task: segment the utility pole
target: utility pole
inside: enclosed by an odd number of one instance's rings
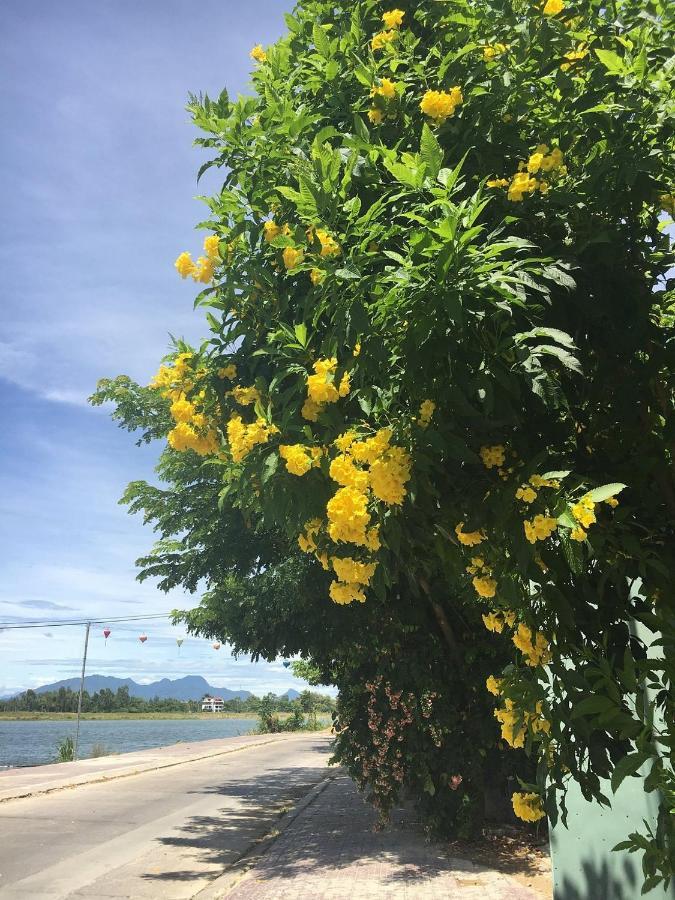
[[[73,760],[77,760],[78,752],[80,725],[81,712],[84,684],[85,673],[89,635],[91,622],[87,622],[86,627],[84,649],[82,663],[81,677],[78,702],[77,717],[76,733],[74,745]]]

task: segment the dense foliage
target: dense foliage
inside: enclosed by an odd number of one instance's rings
[[[473,822],[485,765],[494,750],[493,710],[504,742],[537,760],[536,776],[512,797],[514,812],[529,822],[564,811],[564,785],[575,778],[586,796],[607,804],[623,778],[641,773],[662,798],[658,827],[629,837],[627,847],[642,849],[647,888],[673,873],[672,767],[674,608],[675,432],[672,255],[666,220],[674,205],[672,10],[660,0],[593,0],[406,2],[392,10],[377,0],[303,0],[287,20],[289,33],[272,48],[255,47],[254,97],[193,98],[190,108],[210,161],[225,171],[223,189],[209,199],[203,257],[178,256],[177,272],[205,285],[196,302],[208,310],[209,339],[199,349],[178,345],[147,389],[123,379],[101,383],[95,402],[113,399],[123,425],[169,441],[159,469],[167,488],[132,484],[126,500],[158,528],[162,540],[141,566],[165,586],[208,584],[202,606],[185,618],[193,630],[225,637],[257,655],[301,652],[340,687],[338,755],[385,809],[408,785],[438,824]]]
[[[131,696],[127,687],[123,686],[114,691],[105,688],[91,694],[83,690],[82,701],[82,711],[99,713],[112,712],[120,713],[179,712],[201,712],[201,700],[182,700],[156,697],[149,699]],[[304,690],[297,700],[291,700],[287,697],[268,694],[261,698],[254,695],[244,698],[233,698],[223,702],[223,712],[262,714],[285,712],[307,711],[328,713],[334,709],[335,703],[330,696]],[[79,692],[61,686],[58,690],[39,692],[29,690],[8,699],[0,700],[0,713],[23,712],[77,712]]]

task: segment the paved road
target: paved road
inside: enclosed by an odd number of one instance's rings
[[[299,798],[326,775],[330,738],[326,735],[289,735],[265,745],[100,783],[86,784],[38,796],[0,802],[0,899],[5,900],[95,900],[118,898],[177,900],[190,899],[233,862],[259,837],[273,828],[280,811]]]

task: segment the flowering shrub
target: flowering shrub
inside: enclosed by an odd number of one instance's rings
[[[585,795],[606,802],[600,779],[610,778],[613,789],[649,762],[648,787],[665,798],[656,831],[629,838],[630,848],[643,850],[647,886],[673,870],[670,755],[674,712],[672,691],[675,486],[674,450],[672,250],[662,221],[674,205],[670,14],[661,0],[565,2],[403,3],[391,11],[375,0],[336,5],[325,0],[304,0],[287,20],[289,32],[273,47],[253,49],[255,97],[193,100],[189,106],[212,165],[228,169],[222,189],[210,200],[203,257],[178,256],[177,272],[205,286],[196,302],[209,310],[210,341],[198,351],[180,345],[154,380],[155,400],[125,383],[103,384],[96,400],[115,399],[125,424],[165,435],[173,452],[193,459],[162,464],[181,491],[204,465],[200,515],[242,522],[268,554],[250,558],[251,570],[268,588],[283,568],[279,549],[303,555],[294,572],[312,573],[314,605],[331,622],[358,622],[375,641],[383,612],[408,628],[411,606],[423,609],[452,662],[473,679],[471,648],[493,641],[511,660],[489,685],[499,685],[498,724],[537,761],[537,774],[512,801],[516,814],[532,822],[544,810],[555,820],[568,779],[577,779]],[[363,720],[370,702],[354,682],[347,639],[334,654],[301,622],[305,651],[358,707],[344,721]],[[399,772],[386,749],[386,779],[363,768],[365,743],[341,730],[339,752],[386,806]],[[138,509],[149,503],[166,536],[182,531],[145,489],[135,488]],[[185,618],[203,631],[234,612],[216,612],[209,596],[204,609]],[[213,561],[212,583],[229,579],[236,550],[228,548]],[[183,566],[167,543],[147,566]],[[221,546],[194,517],[192,539],[203,546]],[[248,647],[271,627],[257,618],[248,628]],[[130,390],[154,417],[133,412]],[[436,668],[434,692],[445,698],[444,676]],[[436,752],[424,737],[419,767]],[[417,784],[417,767],[402,770]],[[306,615],[308,594],[296,598]]]

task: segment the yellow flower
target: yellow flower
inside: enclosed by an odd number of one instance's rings
[[[473,577],[472,582],[475,589],[479,596],[486,598],[491,598],[495,596],[497,584],[496,580],[492,578],[477,576],[477,575]]]
[[[216,235],[210,235],[205,238],[203,247],[206,254],[209,259],[216,262],[220,261],[219,244],[219,237]]]
[[[512,803],[515,815],[527,822],[536,822],[545,817],[545,814],[541,798],[538,794],[534,793],[515,792],[512,797]],[[555,0],[548,0],[549,4]]]
[[[502,679],[497,679],[491,674],[486,681],[486,689],[491,693],[496,696],[500,695],[501,689]]]
[[[365,546],[370,550],[374,552],[378,551],[381,547],[381,542],[379,536],[379,524],[378,526],[374,526],[368,529],[366,533],[366,539]]]
[[[194,274],[195,269],[195,265],[191,258],[191,256],[189,252],[184,252],[179,255],[174,264],[181,278],[185,279],[187,277]]]
[[[392,29],[397,28],[402,25],[405,12],[399,9],[395,9],[382,14],[382,19],[386,29]]]
[[[240,462],[258,444],[266,443],[272,434],[278,433],[276,426],[268,424],[264,419],[260,418],[248,425],[244,423],[239,415],[233,415],[228,422],[226,429],[232,457],[234,462]]]
[[[314,422],[318,421],[318,417],[323,410],[323,405],[314,401],[308,397],[304,402],[301,412],[302,417],[308,421]]]
[[[389,30],[380,32],[374,35],[371,42],[371,48],[373,52],[379,50],[396,39],[397,35],[396,30]]]
[[[520,172],[513,176],[507,194],[507,199],[513,202],[521,202],[524,194],[534,192],[538,186],[537,180],[533,178],[526,172]]]
[[[528,541],[533,544],[537,541],[547,539],[557,529],[557,522],[555,518],[538,514],[531,521],[527,520],[524,521],[524,527],[525,535]]]
[[[419,418],[417,419],[417,423],[421,428],[426,429],[430,423],[437,405],[431,400],[424,400],[420,407]]]
[[[474,546],[481,543],[485,538],[484,533],[479,531],[471,532],[463,532],[463,521],[455,527],[455,532],[460,543],[466,546]]]
[[[375,125],[380,125],[384,121],[385,115],[381,110],[376,107],[371,107],[368,111],[368,118],[371,123]]]
[[[207,284],[211,282],[214,275],[215,265],[215,261],[204,256],[200,256],[197,261],[197,263],[191,274],[194,281],[195,281]]]
[[[237,403],[243,406],[246,406],[254,404],[260,400],[260,393],[254,386],[244,387],[236,386],[231,393]]]
[[[543,14],[550,16],[555,16],[559,14],[564,8],[565,4],[562,0],[546,0],[543,9]]]
[[[407,493],[405,485],[410,478],[411,462],[409,454],[402,448],[394,446],[370,465],[370,484],[374,495],[388,505],[400,505]]]
[[[352,431],[348,431],[335,439],[334,443],[342,453],[347,453],[356,439],[357,435]]]
[[[284,248],[282,255],[283,261],[286,269],[289,270],[293,269],[301,263],[304,255],[302,250],[299,250],[289,246]]]
[[[619,504],[619,502],[615,497],[611,497],[607,499],[606,498],[605,503],[612,508],[616,508]]]
[[[325,272],[317,268],[313,268],[310,272],[310,280],[314,286],[318,286],[323,280],[325,276]]]
[[[265,62],[267,58],[267,55],[263,48],[259,43],[252,48],[250,52],[250,57],[254,60],[260,63]]]
[[[530,487],[526,485],[522,485],[516,492],[516,499],[519,499],[528,504],[532,503],[537,497],[537,493]]]
[[[354,347],[353,350],[353,354],[352,352],[353,357],[358,357],[361,351],[361,346],[360,342],[357,342]]]
[[[339,454],[331,463],[329,471],[330,477],[339,484],[343,486],[351,486],[361,491],[365,491],[368,486],[368,472],[358,468],[350,458],[344,454]]]
[[[367,498],[366,494],[353,487],[341,487],[329,501],[326,508],[329,522],[328,531],[332,540],[336,542],[343,541],[362,545],[366,544],[366,529],[370,523],[370,516],[367,509]]]
[[[564,56],[565,62],[561,63],[560,69],[564,71],[568,70],[579,61],[587,56],[589,52],[584,44],[579,44],[575,50],[567,52]]]
[[[596,522],[596,518],[594,509],[596,503],[587,496],[583,496],[580,501],[572,506],[571,510],[572,514],[579,524],[585,528],[589,527]]]
[[[350,557],[343,558],[337,557],[332,557],[331,562],[334,570],[339,580],[343,582],[350,582],[368,585],[374,574],[378,563],[367,564],[356,560]]]
[[[586,539],[587,535],[586,531],[582,527],[577,525],[575,528],[570,531],[570,539],[577,541],[582,542]]]
[[[483,48],[483,58],[488,61],[494,59],[498,55],[503,54],[507,49],[507,45],[499,43],[485,45]]]
[[[495,467],[503,466],[505,459],[505,449],[503,445],[494,445],[492,446],[484,446],[480,448],[479,454],[485,467],[489,469]]]
[[[509,179],[499,178],[493,178],[486,181],[486,186],[490,188],[501,188],[506,187],[509,183]]]
[[[421,110],[438,124],[440,124],[453,115],[457,106],[463,103],[463,96],[460,87],[454,86],[450,92],[440,91],[427,91],[420,103]]]
[[[306,447],[300,444],[293,445],[280,445],[279,450],[280,457],[286,461],[286,467],[288,472],[297,476],[302,476],[312,467],[313,461]]]
[[[546,664],[551,661],[552,657],[546,637],[540,632],[533,633],[529,627],[521,623],[512,638],[514,644],[523,654],[527,665],[533,667]]]
[[[500,615],[496,613],[491,613],[487,614],[482,614],[482,619],[487,630],[497,633],[501,633],[503,631],[504,623]]]
[[[351,388],[350,381],[350,374],[347,372],[345,372],[342,377],[339,384],[338,389],[338,393],[341,398],[346,397],[349,393]]]
[[[176,422],[189,422],[192,418],[195,412],[194,406],[187,399],[180,399],[171,404],[170,411],[172,416]]]
[[[268,220],[263,223],[263,228],[265,240],[269,242],[273,240],[282,233],[282,228],[272,220]]]
[[[329,588],[329,595],[333,601],[341,605],[345,605],[354,601],[365,602],[365,595],[360,585],[353,583],[344,584],[333,580]]]
[[[331,235],[330,236],[326,230],[317,228],[315,234],[321,245],[320,255],[323,257],[327,257],[341,254],[341,249],[339,245]]]
[[[226,378],[229,380],[233,380],[237,375],[237,368],[235,364],[230,364],[225,367],[219,368],[217,372],[219,378]]]
[[[370,95],[373,96],[380,96],[388,100],[396,97],[396,83],[387,78],[382,78],[379,85],[375,85],[371,88]]]

